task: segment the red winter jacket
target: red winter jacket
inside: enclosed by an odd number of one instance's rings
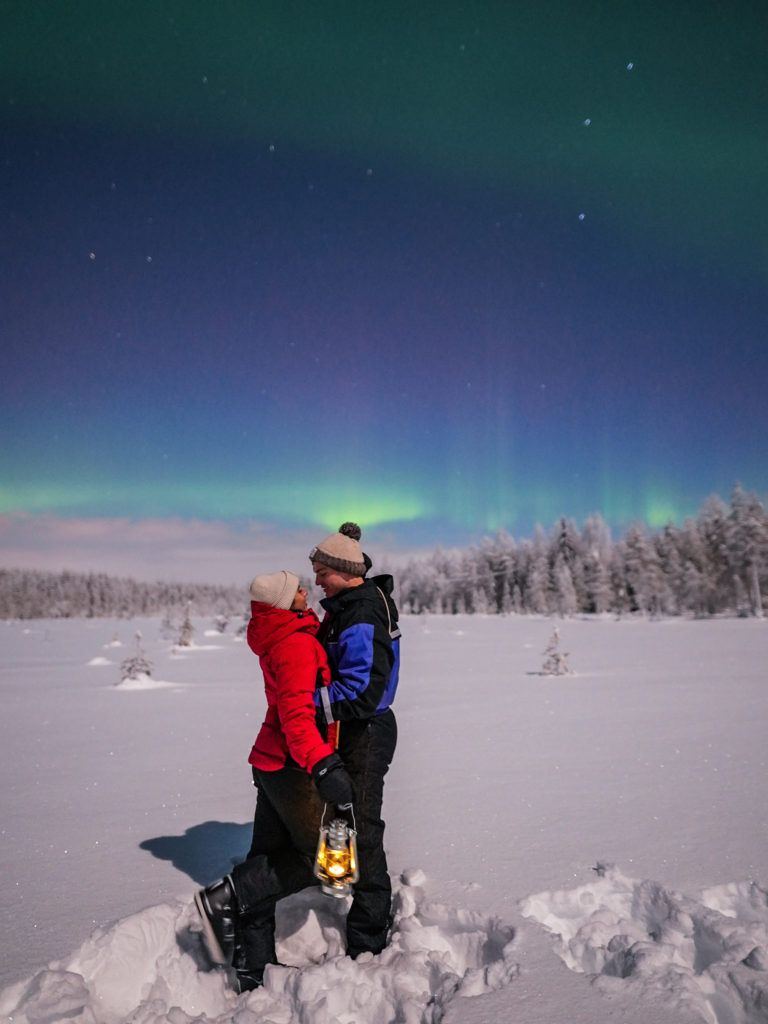
[[[259,658],[263,676],[268,707],[266,715],[249,757],[250,764],[264,771],[277,771],[291,760],[308,771],[322,758],[334,752],[333,746],[323,739],[316,724],[316,710],[313,697],[317,685],[328,685],[330,678],[325,652],[315,637],[320,622],[313,611],[300,612],[279,609],[267,604],[251,601],[252,614],[247,633],[247,640],[251,649]]]

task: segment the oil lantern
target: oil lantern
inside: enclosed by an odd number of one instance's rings
[[[359,877],[356,836],[356,831],[341,819],[333,819],[328,826],[321,822],[319,839],[315,861],[314,873],[320,881],[322,890],[326,894],[340,898],[351,894],[353,885]]]

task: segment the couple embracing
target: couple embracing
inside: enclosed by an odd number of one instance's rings
[[[364,952],[379,953],[385,947],[391,919],[391,886],[383,844],[384,823],[381,817],[384,779],[394,753],[398,731],[391,706],[398,683],[400,631],[390,575],[367,577],[372,561],[361,549],[359,526],[348,522],[309,552],[317,584],[325,592],[323,622],[307,606],[307,594],[294,573],[283,571],[257,576],[251,584],[251,616],[246,639],[261,662],[268,710],[249,757],[257,793],[252,842],[247,858],[226,877],[196,894],[206,947],[213,962],[233,966],[240,992],[261,986],[266,965],[275,962],[275,908],[278,900],[317,882],[313,870],[319,828],[326,804],[334,805],[338,817],[353,813],[357,832],[359,875],[346,924],[347,954],[354,959]]]

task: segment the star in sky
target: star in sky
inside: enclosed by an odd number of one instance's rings
[[[318,4],[137,3],[128,9],[87,2],[71,6],[20,4],[0,14],[3,235],[3,432],[0,511],[11,514],[196,518],[335,528],[348,517],[414,540],[448,541],[499,529],[528,534],[536,524],[599,512],[617,529],[637,518],[654,527],[695,513],[709,493],[728,494],[735,482],[766,494],[767,352],[765,109],[764,13],[750,4],[698,10],[678,1],[652,10],[635,5],[391,4],[330,10]]]

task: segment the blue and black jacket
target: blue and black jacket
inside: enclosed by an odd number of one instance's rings
[[[342,721],[368,718],[386,711],[393,702],[398,682],[400,653],[398,614],[392,595],[393,581],[391,575],[379,575],[320,602],[327,613],[316,636],[326,650],[331,672],[331,685],[319,689],[315,695],[316,704],[326,720]]]

